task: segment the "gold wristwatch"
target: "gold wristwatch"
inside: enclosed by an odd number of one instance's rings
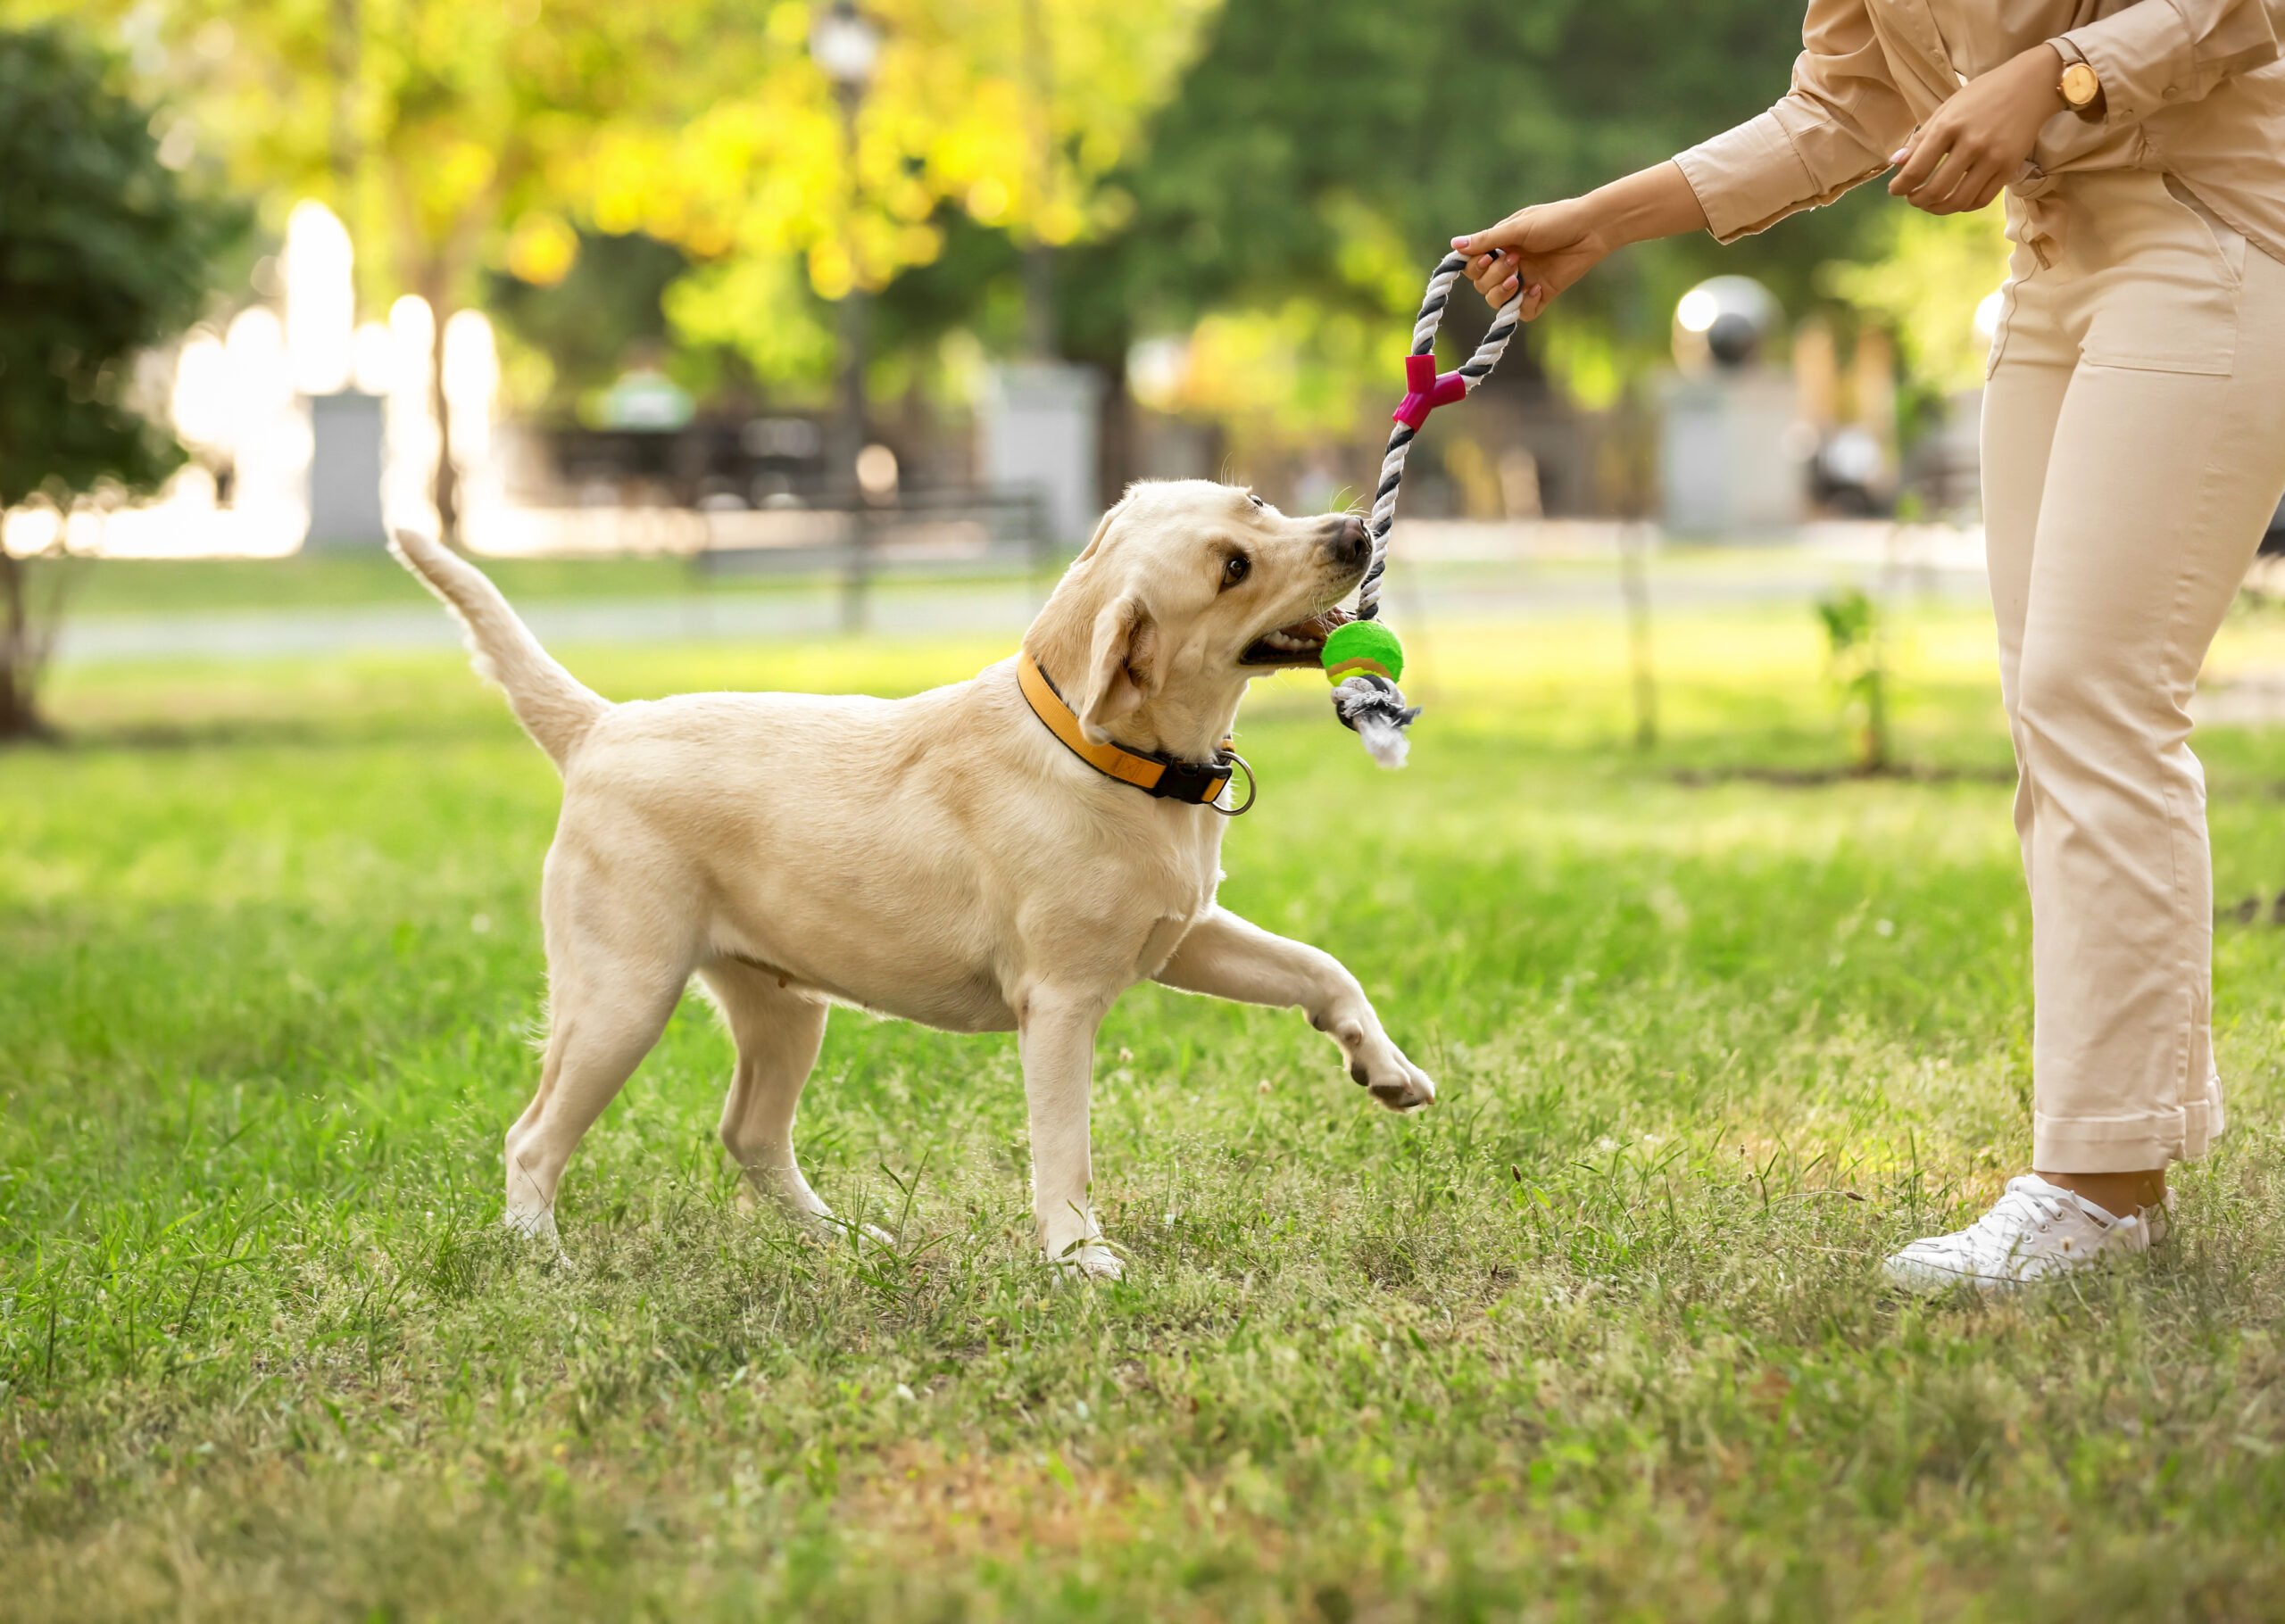
[[[2081,117],[2090,118],[2098,115],[2103,94],[2103,87],[2096,71],[2068,42],[2059,40],[2053,43],[2065,62],[2058,86],[2058,92],[2068,107]]]

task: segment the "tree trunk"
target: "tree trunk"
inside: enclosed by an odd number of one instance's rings
[[[1099,363],[1104,382],[1100,408],[1097,472],[1101,506],[1115,502],[1136,476],[1138,425],[1124,346],[1110,359]]]
[[[27,669],[27,610],[24,600],[26,563],[0,550],[0,741],[27,736],[35,723],[33,687],[37,677]]]
[[[452,281],[447,268],[434,264],[421,279],[422,295],[430,307],[432,324],[430,394],[438,435],[437,463],[434,472],[432,495],[437,516],[440,539],[449,544],[457,542],[459,518],[457,476],[451,450],[451,414],[445,380],[445,329],[448,319],[447,293]]]
[[[53,738],[53,731],[41,717],[37,702],[38,687],[53,646],[53,621],[61,606],[61,583],[44,606],[34,602],[31,559],[18,558],[0,550],[0,744]]]
[[[1053,156],[1051,116],[1053,91],[1052,61],[1042,0],[1022,0],[1025,71],[1029,84],[1026,121],[1034,191],[1033,208],[1042,208],[1053,187]],[[1025,235],[1021,268],[1026,311],[1026,347],[1029,360],[1048,360],[1057,356],[1054,249],[1038,236],[1036,219]]]

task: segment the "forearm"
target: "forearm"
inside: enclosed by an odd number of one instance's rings
[[[1680,167],[1671,161],[1650,166],[1600,187],[1582,200],[1594,213],[1600,234],[1610,248],[1706,230],[1708,221],[1699,198]]]

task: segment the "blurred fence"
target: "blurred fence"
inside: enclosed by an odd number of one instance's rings
[[[596,556],[644,554],[685,557],[705,577],[832,575],[843,583],[843,623],[850,631],[865,629],[870,586],[880,576],[905,572],[939,576],[968,574],[1015,575],[1044,579],[1055,570],[1057,550],[1041,499],[1031,493],[966,489],[904,492],[853,508],[785,505],[699,507],[478,507],[464,515],[462,541],[474,552],[495,555]]]

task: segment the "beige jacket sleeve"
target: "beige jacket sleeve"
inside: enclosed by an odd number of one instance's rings
[[[2111,14],[2059,37],[2056,43],[2091,66],[2103,85],[2106,124],[2118,126],[2138,122],[2167,105],[2200,99],[2228,76],[2269,64],[2280,56],[2278,19],[2271,13],[2274,0],[2133,0]]]
[[[1888,157],[1908,136],[1915,121],[1890,76],[1864,0],[1811,0],[1804,29],[1804,50],[1794,66],[1791,91],[1765,113],[1678,155],[1675,161],[1698,196],[1714,236],[1724,243],[1762,230],[1789,214],[1829,202],[1886,168]]]

